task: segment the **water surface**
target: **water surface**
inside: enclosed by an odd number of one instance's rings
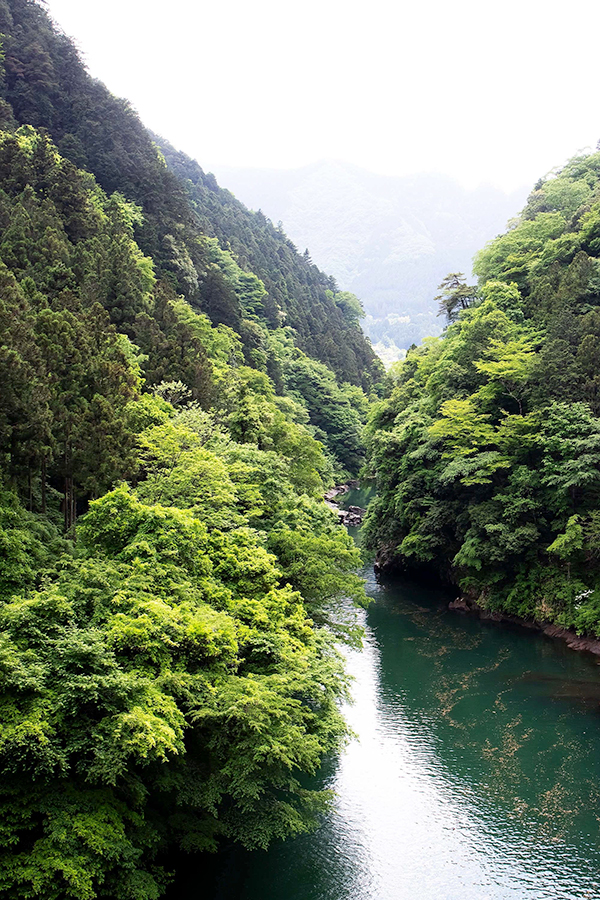
[[[364,616],[367,637],[363,652],[348,651],[348,666],[354,678],[354,704],[345,711],[357,737],[337,759],[329,759],[316,782],[337,791],[335,806],[317,833],[255,853],[229,851],[208,864],[196,860],[181,868],[171,896],[184,900],[461,900],[565,900],[600,897],[600,670],[594,657],[575,653],[562,643],[519,628],[485,622],[447,610],[448,594],[400,579],[378,585],[371,571],[366,570],[367,589],[375,601]]]

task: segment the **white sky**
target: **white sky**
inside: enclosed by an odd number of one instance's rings
[[[203,2],[174,0],[49,0],[47,6],[54,19],[77,43],[92,75],[103,80],[112,92],[129,99],[147,125],[218,175],[221,166],[292,168],[326,158],[341,159],[380,173],[401,175],[424,170],[453,175],[469,187],[485,180],[507,189],[531,183],[580,149],[594,147],[600,136],[597,65],[600,4],[591,0],[570,0],[559,5],[547,0],[422,0],[395,3],[378,0],[218,0]]]

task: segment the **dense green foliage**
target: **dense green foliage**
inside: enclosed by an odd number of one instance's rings
[[[441,299],[454,322],[442,338],[428,340],[392,372],[390,397],[378,405],[371,420],[371,463],[379,477],[380,493],[369,514],[370,539],[396,564],[434,566],[485,607],[576,628],[580,632],[600,634],[600,265],[600,153],[578,157],[534,189],[520,218],[476,257],[479,291],[445,283]]]
[[[322,499],[325,488],[360,467],[368,397],[381,371],[357,325],[360,307],[293,250],[285,237],[212,184],[211,206],[174,175],[131,110],[88,77],[69,41],[53,29],[43,9],[31,0],[0,0],[0,29],[5,33],[0,140],[0,736],[0,895],[15,898],[158,898],[167,880],[160,861],[174,843],[186,850],[213,849],[222,837],[254,848],[312,827],[329,796],[303,788],[301,779],[344,740],[346,729],[337,707],[346,685],[335,641],[358,638],[353,618],[334,609],[340,597],[365,602],[357,549]],[[230,203],[236,212],[230,238],[223,229]]]
[[[213,176],[204,174],[196,163],[163,144],[164,157],[128,103],[113,97],[102,84],[89,78],[71,41],[54,28],[43,8],[32,0],[0,0],[0,29],[4,45],[4,70],[0,85],[0,98],[5,99],[0,117],[47,130],[63,156],[79,167],[92,172],[108,195],[118,191],[139,205],[144,214],[134,225],[136,239],[143,252],[153,258],[159,278],[169,280],[175,291],[208,314],[214,322],[223,322],[238,329],[245,312],[211,257],[202,236],[217,237],[224,249],[231,249],[243,270],[261,277],[265,288],[260,316],[271,329],[283,323],[293,329],[299,348],[330,366],[341,380],[359,384],[369,391],[381,375],[381,367],[362,333],[327,294],[336,284],[297,252],[284,233],[274,227],[260,214],[253,214],[218,186]],[[167,169],[165,155],[174,171]]]
[[[80,547],[76,554],[60,557],[37,591],[13,595],[2,606],[2,721],[0,761],[4,777],[0,800],[0,890],[11,896],[157,898],[164,878],[152,861],[157,851],[175,839],[185,849],[211,849],[220,834],[239,840],[248,846],[264,846],[273,838],[306,829],[326,798],[300,788],[296,773],[315,770],[323,754],[337,745],[343,727],[336,704],[342,682],[340,664],[326,633],[313,627],[300,595],[288,584],[255,530],[210,528],[191,511],[141,502],[125,487],[94,502],[79,531]]]
[[[254,846],[309,828],[326,797],[301,789],[297,776],[314,770],[325,753],[337,746],[345,731],[336,703],[345,686],[332,636],[354,639],[353,624],[331,614],[331,601],[345,595],[364,600],[355,546],[320,499],[341,460],[356,468],[366,401],[360,387],[339,386],[332,372],[297,349],[286,329],[271,337],[286,395],[278,394],[255,350],[228,326],[214,324],[155,278],[153,262],[138,249],[132,225],[141,212],[117,193],[108,198],[91,177],[64,160],[47,137],[25,126],[0,134],[1,306],[0,450],[4,491],[0,499],[0,614],[3,618],[0,754],[5,787],[1,795],[0,891],[12,897],[158,897],[165,878],[152,860],[173,840],[188,849],[211,849],[220,835]],[[301,380],[325,386],[324,404],[339,412],[328,457],[308,424],[313,396]],[[211,253],[226,270],[232,293],[242,303],[263,292],[257,277],[243,273],[231,256],[206,239]]]
[[[325,363],[343,380],[362,387],[368,394],[381,376],[381,369],[357,324],[362,308],[349,300],[353,295],[337,290],[335,281],[321,273],[306,255],[300,255],[280,227],[276,228],[261,212],[252,213],[230,193],[217,187],[213,176],[205,174],[197,163],[174,149],[160,137],[155,138],[170,168],[183,179],[193,208],[204,231],[217,237],[223,246],[229,247],[242,266],[260,276],[265,288],[262,316],[272,329],[283,323],[293,329],[297,345],[307,354]]]

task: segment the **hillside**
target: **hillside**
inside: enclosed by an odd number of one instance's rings
[[[212,279],[202,280],[207,261],[197,246],[196,237],[220,230],[226,242],[234,238],[223,224],[228,221],[235,231],[236,252],[242,265],[257,257],[256,245],[261,245],[272,260],[281,257],[281,269],[271,273],[260,313],[270,329],[283,324],[293,328],[300,348],[334,369],[339,378],[364,387],[378,378],[374,354],[352,322],[348,323],[327,292],[336,289],[333,281],[297,254],[286,235],[269,226],[263,218],[249,213],[197,167],[195,177],[207,190],[204,207],[193,209],[184,186],[166,167],[149,134],[127,102],[113,97],[102,84],[89,78],[71,42],[53,26],[41,6],[29,0],[2,0],[0,7],[0,30],[5,36],[5,59],[0,95],[5,101],[4,117],[47,130],[61,153],[78,167],[92,171],[101,187],[109,194],[117,190],[141,207],[145,215],[135,226],[135,237],[142,250],[152,258],[159,273],[193,304],[208,312],[212,320],[240,328],[243,312]]]
[[[358,549],[322,499],[327,486],[358,471],[364,461],[363,427],[369,404],[381,388],[382,370],[343,296],[329,278],[297,254],[285,234],[246,210],[190,160],[183,160],[194,180],[174,174],[132,110],[87,75],[72,45],[33,0],[0,0],[5,56],[0,91],[0,645],[0,894],[16,898],[158,900],[169,880],[170,851],[213,851],[224,841],[255,848],[314,828],[329,793],[306,789],[303,782],[347,737],[339,706],[347,687],[337,641],[357,642],[360,633],[343,597],[365,604]]]
[[[342,162],[326,161],[289,171],[222,168],[221,175],[235,195],[253,209],[260,209],[275,222],[281,221],[287,233],[301,250],[307,247],[314,262],[332,274],[341,288],[360,296],[367,314],[363,328],[380,351],[392,344],[405,349],[429,335],[439,334],[442,327],[434,300],[438,285],[448,271],[461,271],[470,276],[473,256],[482,245],[504,229],[506,222],[518,212],[526,197],[525,189],[506,194],[488,185],[469,191],[448,177],[431,174],[396,177],[381,176]]]
[[[469,603],[543,623],[550,622],[595,636],[600,634],[600,557],[598,553],[600,517],[600,153],[575,157],[559,173],[537,183],[514,226],[482,249],[474,261],[480,289],[465,304],[460,302],[461,285],[449,286],[444,303],[451,322],[444,336],[410,352],[405,363],[392,371],[389,398],[377,406],[371,421],[371,464],[379,479],[379,495],[370,512],[371,542],[382,549],[382,565],[433,569],[460,587]]]

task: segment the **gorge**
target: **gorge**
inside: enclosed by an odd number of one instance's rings
[[[36,0],[0,0],[0,839],[0,895],[15,900],[157,900],[161,897],[322,900],[408,898],[585,898],[598,894],[599,680],[595,659],[514,623],[483,622],[448,608],[457,595],[494,617],[569,630],[584,640],[600,636],[600,152],[583,152],[536,184],[520,217],[476,255],[476,285],[451,271],[438,290],[447,327],[441,337],[427,338],[387,373],[360,327],[361,301],[344,291],[261,212],[251,212],[192,159],[146,129],[132,108],[88,75],[76,48]],[[324,497],[344,505],[344,528]],[[379,581],[365,561],[378,552]],[[358,546],[349,532],[364,517]]]

